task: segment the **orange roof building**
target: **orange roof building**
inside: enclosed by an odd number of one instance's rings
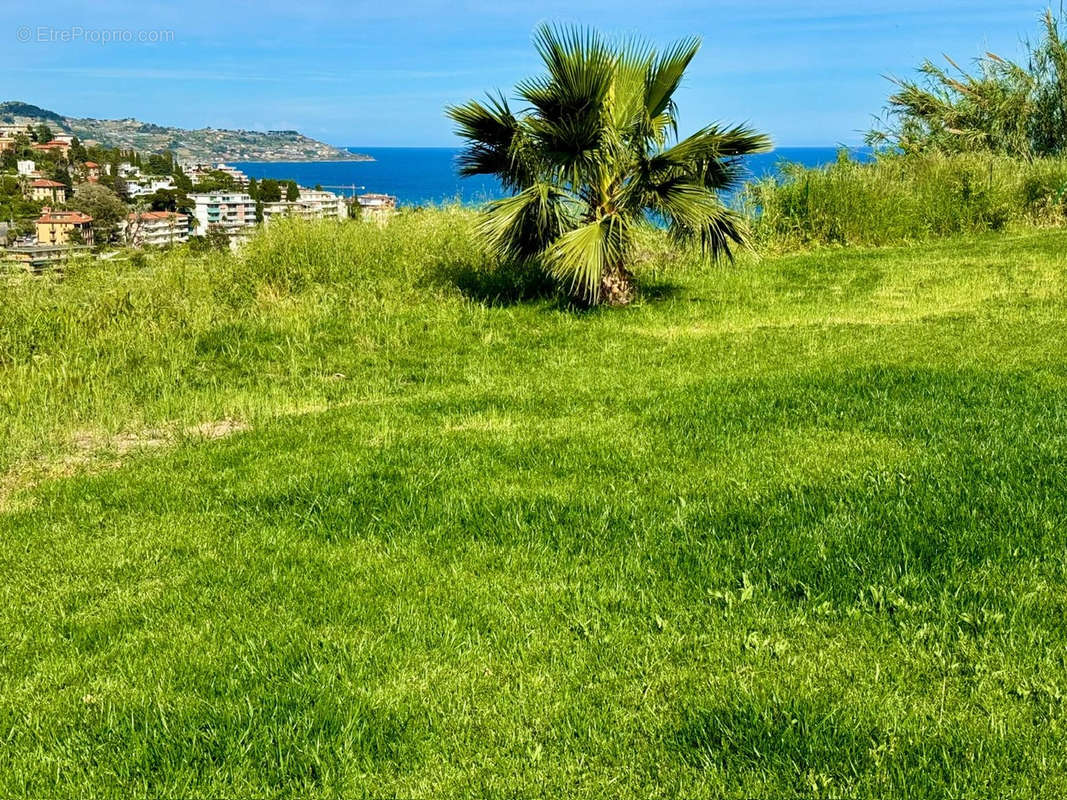
[[[92,217],[79,211],[54,211],[46,206],[36,222],[37,238],[38,244],[45,245],[62,245],[80,242],[73,241],[79,239],[81,244],[93,245]]]
[[[32,199],[40,201],[65,202],[68,196],[68,189],[65,184],[52,180],[40,178],[33,180],[30,184],[30,195]]]
[[[36,143],[31,146],[35,150],[44,152],[51,151],[60,152],[64,157],[68,157],[71,147],[71,142],[54,139],[45,143]]]
[[[95,183],[99,181],[100,167],[96,162],[86,161],[83,166],[88,182]]]

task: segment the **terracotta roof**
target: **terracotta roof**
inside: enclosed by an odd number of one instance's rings
[[[43,179],[38,179],[31,182],[31,187],[36,188],[66,188],[65,184],[56,181]]]
[[[83,165],[87,168],[97,168],[100,166],[96,163],[91,161],[86,161]]]
[[[92,222],[92,217],[79,211],[45,211],[37,221],[38,223],[81,224]]]

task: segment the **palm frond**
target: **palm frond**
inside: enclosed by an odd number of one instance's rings
[[[522,157],[522,148],[518,140],[522,133],[522,123],[512,112],[504,96],[490,97],[486,104],[473,100],[463,105],[446,107],[446,113],[457,125],[455,133],[468,141],[468,145],[460,154],[457,160],[460,174],[464,176],[481,175],[497,175],[507,187],[517,189],[527,185],[531,178],[530,169]]]
[[[565,231],[573,227],[577,219],[574,196],[556,186],[543,182],[537,182],[515,195],[489,203],[479,228],[493,251],[503,258],[530,258],[540,255]]]
[[[649,118],[655,118],[667,110],[688,66],[700,48],[700,38],[693,37],[681,40],[657,57],[651,67],[646,80],[646,108]]]
[[[595,303],[599,299],[602,276],[614,265],[622,262],[625,252],[629,234],[627,221],[619,215],[610,215],[573,228],[559,236],[545,256],[546,263],[553,276],[566,285],[570,292],[591,303]]]
[[[534,34],[534,44],[547,69],[547,75],[521,82],[517,86],[517,94],[546,115],[583,113],[602,103],[610,89],[615,61],[613,53],[593,30],[585,28],[563,28],[542,24]]]
[[[613,126],[623,137],[646,136],[651,121],[645,106],[646,83],[655,55],[650,45],[641,38],[634,37],[617,45],[613,80],[611,84],[609,105]]]
[[[648,207],[666,219],[672,237],[679,241],[699,241],[706,256],[715,259],[724,256],[733,259],[731,245],[745,246],[748,232],[742,216],[722,203],[716,192],[686,176],[669,179],[658,185],[648,188],[645,199]]]
[[[700,130],[669,148],[655,155],[651,160],[652,170],[687,166],[699,162],[725,158],[733,158],[770,151],[772,147],[771,139],[767,135],[759,133],[747,125],[737,125],[729,128],[718,124],[712,124]]]

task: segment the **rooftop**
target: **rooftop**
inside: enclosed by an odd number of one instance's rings
[[[186,218],[189,216],[183,213],[168,211],[149,211],[147,212],[133,212],[128,215],[128,219],[133,220],[167,220],[179,218]]]
[[[43,224],[80,224],[91,223],[93,219],[92,217],[79,211],[53,211],[47,208],[42,210],[42,215],[36,222]]]

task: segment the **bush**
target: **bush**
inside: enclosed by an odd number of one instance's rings
[[[780,178],[767,178],[748,185],[740,201],[752,218],[758,241],[762,247],[783,248],[812,245],[882,245],[958,234],[1000,230],[1010,223],[1046,224],[1063,222],[1067,189],[1067,159],[1022,160],[984,154],[904,156],[883,154],[871,163],[858,163],[844,155],[834,164],[816,169],[794,164],[783,165]]]

